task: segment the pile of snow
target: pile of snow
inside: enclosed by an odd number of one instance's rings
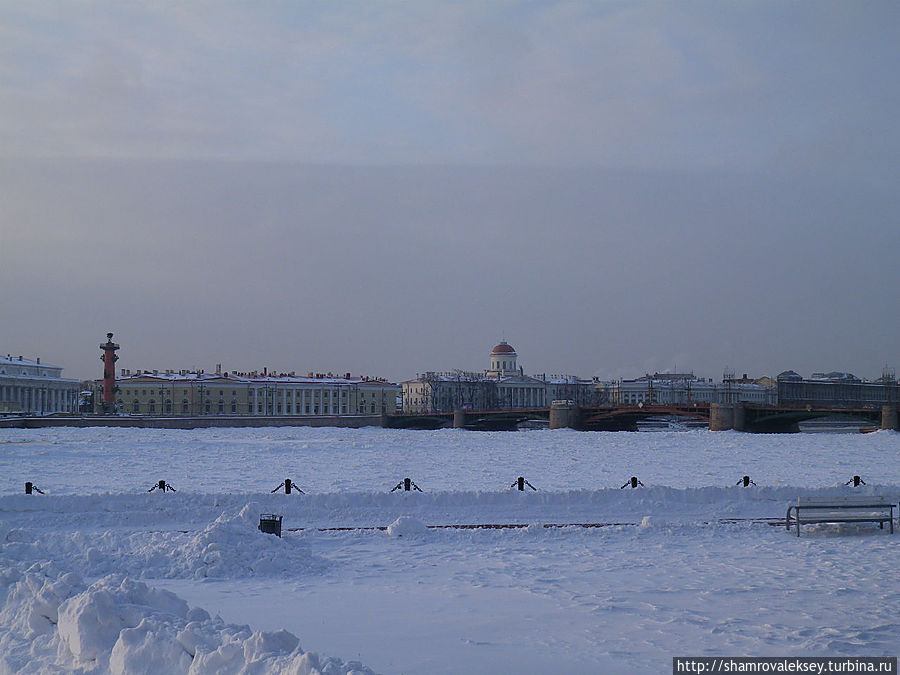
[[[427,527],[425,523],[418,519],[410,516],[401,516],[387,527],[387,532],[388,536],[396,538],[403,537],[423,537],[427,532]]]
[[[286,539],[261,533],[258,528],[261,508],[256,502],[245,505],[237,514],[223,514],[201,532],[189,537],[172,551],[175,563],[169,576],[189,576],[195,578],[232,578],[238,576],[281,575],[289,574],[295,576],[305,571],[320,570],[326,566],[326,562],[310,553],[308,547],[295,538]]]
[[[171,592],[150,588],[145,584],[120,575],[109,575],[87,586],[76,573],[61,573],[53,564],[45,561],[22,570],[8,567],[0,572],[0,597],[4,598],[0,621],[0,672],[63,670],[76,673],[208,673],[269,672],[330,675],[373,672],[357,663],[348,663],[303,652],[297,637],[286,631],[265,632],[251,631],[249,627],[228,624],[200,609],[193,609]]]
[[[30,501],[30,507],[45,506],[44,512],[27,511],[16,514],[13,506],[25,498],[0,499],[0,514],[6,518],[16,515],[18,528],[9,520],[0,521],[3,556],[8,560],[57,560],[93,578],[115,573],[143,579],[178,578],[201,579],[224,579],[254,577],[295,577],[305,574],[317,574],[328,568],[329,563],[311,552],[308,543],[296,537],[279,538],[259,531],[259,516],[268,510],[256,502],[247,503],[246,496],[231,501],[233,505],[218,513],[206,513],[212,521],[204,525],[189,524],[189,530],[175,529],[162,517],[154,529],[110,527],[114,523],[134,511],[138,503],[132,498],[107,498],[105,511],[92,519],[82,516],[81,529],[72,529],[70,520],[54,506],[78,509],[79,498],[48,497],[40,502]],[[94,498],[80,498],[89,502]],[[159,530],[160,523],[167,529]]]

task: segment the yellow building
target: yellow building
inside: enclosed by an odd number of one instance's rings
[[[248,415],[253,416],[318,416],[391,414],[395,412],[399,386],[382,379],[342,377],[321,374],[298,377],[293,374],[225,373],[210,374],[185,371],[138,371],[134,373],[123,369],[116,383],[116,409],[119,413],[156,416]],[[102,382],[97,382],[98,391],[102,389]],[[94,401],[101,400],[98,393]]]

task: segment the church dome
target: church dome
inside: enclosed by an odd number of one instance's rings
[[[514,355],[516,354],[515,349],[505,341],[501,341],[500,343],[493,348],[491,354],[494,355],[506,355],[504,354]]]

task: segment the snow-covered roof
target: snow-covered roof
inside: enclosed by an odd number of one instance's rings
[[[513,375],[500,378],[498,384],[503,385],[515,385],[519,384],[524,385],[529,385],[538,384],[543,385],[547,383],[543,380],[539,380],[539,379],[523,375]]]
[[[671,373],[669,372],[663,373],[656,372],[651,375],[649,373],[636,379],[639,381],[646,381],[650,380],[655,381],[695,381],[699,379],[694,373]]]
[[[590,386],[596,384],[593,380],[588,380],[574,376],[558,375],[547,376],[543,375],[532,376],[517,374],[498,378],[496,374],[490,375],[484,372],[451,371],[453,372],[426,372],[413,379],[405,381],[404,384],[410,384],[426,382],[480,382],[510,384],[518,382],[563,385],[577,385]]]
[[[7,356],[0,356],[0,376],[7,378],[20,378],[32,381],[44,381],[52,383],[74,383],[78,380],[65,379],[61,377],[63,367],[44,363],[38,359],[34,360],[22,357]]]
[[[411,383],[429,381],[452,382],[467,382],[496,381],[496,377],[488,377],[482,372],[457,371],[445,372],[437,372],[429,371],[418,376],[414,379],[405,381]]]
[[[5,356],[0,356],[0,365],[8,365],[40,367],[62,370],[62,367],[40,362],[39,360],[34,360],[22,357],[23,356],[13,357],[9,354]]]
[[[560,375],[551,375],[551,376],[540,378],[544,381],[551,384],[570,384],[591,385],[596,383],[592,380],[590,380],[576,376]]]
[[[820,381],[844,381],[857,382],[861,380],[851,373],[832,371],[827,373],[813,373],[810,379]]]
[[[285,383],[304,383],[309,384],[397,386],[386,380],[378,378],[356,377],[351,378],[328,376],[312,376],[300,377],[292,375],[254,375],[227,373],[218,374],[201,372],[173,372],[156,373],[150,372],[131,373],[117,377],[117,381],[122,384],[138,381],[167,382],[217,382],[222,384]]]

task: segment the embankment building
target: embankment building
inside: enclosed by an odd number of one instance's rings
[[[23,414],[75,413],[77,409],[79,392],[81,388],[80,381],[62,378],[63,367],[42,363],[39,357],[33,361],[22,356],[14,357],[8,354],[0,357],[0,413],[15,414]]]
[[[246,416],[343,416],[393,414],[397,409],[398,385],[379,378],[336,376],[330,373],[298,376],[293,373],[237,373],[221,372],[211,373],[188,371],[132,371],[122,369],[116,383],[116,412],[125,414],[159,416],[241,415]]]

